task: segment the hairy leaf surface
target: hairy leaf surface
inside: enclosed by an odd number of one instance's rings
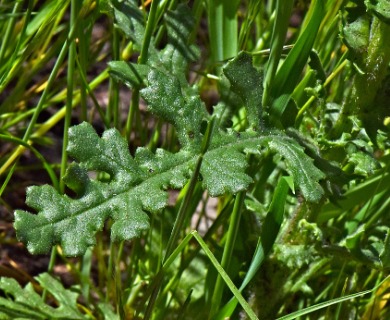
[[[42,296],[35,292],[31,282],[25,288],[21,288],[18,282],[12,278],[0,278],[0,289],[9,296],[13,296],[13,300],[0,297],[0,312],[1,316],[8,316],[4,319],[87,319],[88,317],[80,312],[77,306],[77,302],[78,294],[68,289],[65,289],[61,283],[56,279],[48,274],[44,273],[35,278],[43,288],[48,290],[58,302],[59,307],[53,307],[47,304]]]
[[[141,91],[141,94],[148,104],[148,109],[153,113],[171,123],[176,127],[180,142],[183,147],[191,147],[195,148],[200,147],[202,139],[200,130],[202,120],[207,119],[208,115],[202,102],[197,94],[189,86],[184,88],[184,92],[177,78],[157,70],[152,70],[148,76],[149,86]]]
[[[129,153],[126,142],[120,135],[118,131],[113,129],[107,131],[100,138],[89,124],[85,123],[70,129],[68,152],[80,163],[69,166],[64,182],[78,194],[78,198],[73,199],[66,195],[61,195],[52,187],[47,185],[40,187],[33,186],[28,189],[26,203],[38,211],[37,216],[18,209],[15,213],[15,227],[19,239],[27,244],[28,249],[34,253],[44,253],[49,251],[53,244],[61,244],[65,254],[71,256],[83,254],[88,247],[95,244],[95,233],[102,229],[106,219],[111,218],[114,222],[111,228],[111,236],[113,240],[120,240],[131,239],[138,236],[149,227],[149,219],[146,212],[156,213],[166,206],[167,195],[163,188],[170,186],[177,188],[183,186],[186,180],[185,174],[192,163],[185,162],[185,166],[178,162],[181,158],[181,154],[171,158],[168,152],[159,152],[156,156],[142,151],[133,159]],[[107,172],[111,178],[110,182],[105,183],[89,179],[88,171]],[[162,161],[161,166],[155,166]]]
[[[154,154],[146,148],[138,148],[134,157],[130,155],[126,141],[116,129],[106,130],[100,138],[90,124],[84,123],[70,129],[68,153],[76,161],[70,165],[64,178],[65,184],[76,193],[75,197],[60,194],[51,186],[32,187],[28,189],[26,202],[37,214],[21,210],[15,212],[15,227],[18,239],[24,242],[31,253],[47,253],[53,245],[60,244],[65,255],[74,256],[83,254],[87,248],[95,244],[95,234],[104,227],[107,220],[111,221],[111,239],[115,241],[129,240],[142,235],[149,227],[149,215],[158,213],[167,206],[168,189],[180,189],[185,185],[200,157],[204,157],[200,171],[203,186],[213,197],[230,193],[234,194],[247,189],[254,179],[245,172],[248,166],[248,153],[261,157],[263,151],[279,154],[286,166],[282,166],[291,176],[307,201],[316,202],[323,196],[323,190],[318,182],[326,176],[314,164],[296,140],[279,131],[260,131],[261,117],[261,76],[252,65],[250,57],[242,53],[223,69],[232,88],[245,104],[251,126],[247,131],[238,133],[230,129],[226,130],[216,125],[212,133],[208,149],[202,150],[204,124],[211,118],[195,87],[188,84],[184,72],[190,60],[196,58],[196,52],[187,46],[193,20],[182,21],[189,9],[181,5],[166,16],[168,35],[168,44],[159,54],[155,47],[151,49],[148,65],[140,65],[123,62],[111,62],[111,73],[116,79],[134,88],[141,89],[140,94],[147,103],[149,112],[174,125],[182,149],[174,154],[159,148]],[[91,173],[98,174],[103,173],[110,178],[103,181],[91,179]],[[126,19],[117,17],[117,21],[126,34]],[[141,21],[136,19],[132,28],[129,32],[141,29]],[[221,116],[216,111],[214,117]]]
[[[145,18],[141,10],[139,9],[136,1],[117,1],[109,1],[111,8],[112,14],[115,18],[117,26],[119,27],[128,38],[132,40],[138,50],[141,48],[144,32],[145,34]]]
[[[174,11],[168,11],[164,19],[167,27],[168,41],[169,43],[162,52],[161,61],[166,65],[164,66],[178,76],[185,78],[184,76],[189,62],[194,61],[199,58],[200,53],[198,48],[194,45],[190,43],[191,39],[191,34],[194,28],[195,20],[192,15],[191,9],[182,2]]]
[[[138,149],[134,159],[130,155],[125,141],[115,129],[106,130],[101,139],[89,124],[85,123],[71,128],[70,135],[69,154],[80,163],[69,166],[64,182],[77,193],[78,197],[73,199],[66,195],[61,195],[52,187],[47,185],[30,187],[27,192],[27,204],[39,213],[35,215],[19,209],[15,213],[15,228],[19,239],[27,244],[27,248],[33,253],[47,253],[54,244],[62,245],[64,253],[71,256],[83,254],[88,247],[94,245],[96,232],[102,229],[107,218],[113,220],[111,235],[112,241],[129,240],[138,236],[149,227],[149,218],[147,212],[157,213],[165,207],[167,202],[167,188],[180,188],[184,186],[200,154],[184,151],[174,154],[159,149],[155,154],[144,148]],[[310,201],[318,201],[324,192],[317,181],[324,177],[323,173],[313,165],[312,161],[295,140],[283,135],[272,134],[262,135],[252,133],[242,134],[239,138],[233,133],[220,133],[215,135],[208,152],[204,156],[204,162],[200,171],[202,175],[204,187],[215,197],[227,193],[236,193],[246,189],[253,180],[245,173],[246,165],[245,153],[253,153],[260,154],[261,149],[266,148],[281,155],[287,163],[287,170],[292,176],[296,185],[301,188],[303,195]],[[88,171],[107,172],[110,176],[110,181],[106,183],[89,179]]]
[[[260,121],[262,109],[261,104],[263,90],[262,89],[262,79],[261,75],[252,65],[252,59],[247,53],[241,52],[238,56],[230,61],[223,70],[224,73],[231,84],[232,91],[242,98],[248,111],[248,120],[252,129],[259,130],[260,126]]]
[[[371,11],[382,20],[388,24],[390,24],[390,1],[388,0],[365,0],[364,2],[368,10]]]

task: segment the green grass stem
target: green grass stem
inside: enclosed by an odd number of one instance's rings
[[[65,185],[62,177],[64,177],[66,171],[68,159],[67,153],[68,141],[68,133],[71,121],[73,100],[75,83],[74,82],[75,76],[76,54],[76,45],[74,39],[72,39],[69,44],[68,51],[67,76],[67,90],[65,111],[63,136],[61,165],[60,176],[60,192],[64,194]],[[76,0],[71,0],[70,21],[71,26],[76,24],[77,16],[78,11],[79,13],[79,2]],[[74,28],[75,32],[78,32],[77,28]]]
[[[284,45],[290,17],[293,6],[293,1],[288,1],[276,0],[276,15],[272,34],[271,45],[271,50],[268,62],[266,68],[264,79],[264,89],[262,101],[263,107],[270,107],[272,96],[271,92],[273,85],[274,80],[281,56],[282,51]]]
[[[9,20],[4,34],[2,40],[0,50],[0,65],[2,66],[5,64],[3,60],[6,54],[6,51],[9,50],[9,43],[12,37],[12,33],[14,32],[16,22],[18,17],[18,13],[22,7],[23,3],[23,1],[19,0],[20,1],[15,1],[11,16]]]
[[[208,125],[203,139],[201,153],[197,161],[196,166],[191,177],[186,193],[182,202],[170,236],[167,244],[163,260],[163,264],[167,260],[174,250],[177,245],[180,235],[183,231],[185,222],[188,220],[188,215],[191,211],[187,209],[190,207],[196,184],[198,183],[198,179],[204,153],[206,152],[208,148],[210,143],[215,121],[215,117],[212,117]],[[151,317],[153,308],[159,291],[162,284],[164,272],[160,271],[157,275],[155,284],[147,307],[145,313],[145,319],[149,319]]]
[[[317,33],[324,15],[324,0],[317,0],[311,3],[311,13],[309,17],[309,21],[301,33],[294,46],[283,63],[274,76],[270,75],[272,82],[266,81],[266,87],[268,87],[270,91],[270,95],[266,94],[263,97],[264,106],[268,106],[271,107],[270,112],[271,119],[278,123],[281,122],[289,121],[289,117],[288,113],[283,117],[284,112],[288,106],[292,93],[296,85],[299,83],[300,77],[296,76],[301,74],[312,50]],[[279,57],[281,48],[278,47],[278,51]],[[273,63],[273,68],[276,72],[276,67]],[[266,79],[268,78],[268,68],[267,70]],[[268,104],[272,101],[272,105]]]
[[[254,277],[260,268],[264,260],[270,253],[278,235],[281,226],[284,219],[284,215],[289,186],[291,183],[291,177],[281,177],[277,186],[265,220],[263,224],[262,233],[258,240],[257,246],[248,270],[242,283],[239,289],[241,293]],[[235,309],[238,302],[234,296],[218,313],[215,317],[215,319],[221,320],[231,316]]]
[[[114,127],[120,130],[120,123],[119,114],[120,116],[119,107],[119,83],[112,78],[110,78],[109,83],[109,100],[107,108],[107,114],[106,116],[109,122],[112,120],[113,127]],[[118,31],[114,26],[111,35],[112,33],[112,39],[111,43],[113,60],[117,61],[120,60],[119,36]]]
[[[196,231],[193,231],[192,234],[201,246],[212,263],[217,270],[220,276],[222,277],[226,284],[232,292],[251,320],[252,319],[258,319],[252,309],[243,297],[240,292],[236,287],[225,271],[219,263],[206,244]]]
[[[14,51],[11,58],[7,59],[7,63],[3,63],[4,56],[5,52],[5,44],[10,40],[7,40],[7,35],[8,29],[6,30],[6,34],[2,43],[0,51],[0,66],[1,64],[0,70],[3,71],[2,68],[5,69],[0,78],[0,92],[2,92],[5,87],[6,80],[9,75],[14,64],[17,59],[17,56],[20,51],[21,46],[25,39],[27,27],[30,21],[33,7],[34,4],[32,0],[28,1],[28,6],[26,11],[22,29],[20,33],[20,36],[17,43]],[[17,5],[22,3],[22,1],[18,1],[15,5],[14,10]],[[7,28],[14,23],[10,21]],[[3,50],[3,44],[4,46],[4,53]]]
[[[212,58],[214,63],[226,60],[235,56],[238,51],[238,29],[237,12],[239,1],[237,0],[232,1],[222,0],[210,0],[207,7],[209,28],[209,33]]]
[[[236,243],[237,234],[239,229],[243,206],[246,195],[246,192],[241,192],[236,195],[233,210],[231,216],[227,233],[226,243],[224,244],[224,248],[222,257],[221,262],[221,266],[225,271],[229,270],[230,263],[233,253],[234,247]],[[220,307],[221,302],[224,288],[225,284],[223,278],[219,275],[217,278],[213,294],[211,299],[210,308],[209,319],[213,319],[217,313]]]
[[[151,2],[151,7],[149,12],[144,36],[141,50],[140,55],[138,59],[138,63],[140,64],[144,64],[147,62],[148,56],[148,51],[152,36],[157,24],[157,13],[160,0],[156,0]]]
[[[66,107],[63,107],[45,122],[41,124],[31,136],[31,138],[36,138],[44,136],[48,131],[60,121],[64,118],[65,114]],[[26,149],[22,144],[15,149],[11,155],[3,164],[0,168],[0,176],[2,176],[7,170],[23,153]],[[106,69],[93,80],[90,85],[91,89],[95,88],[99,84],[105,80],[108,76],[108,69]],[[80,96],[76,94],[73,99],[73,107],[79,102]],[[35,109],[34,115],[37,111]]]
[[[2,140],[17,144],[23,146],[23,147],[32,151],[37,159],[41,161],[43,166],[47,172],[52,184],[55,188],[59,188],[59,182],[57,176],[54,171],[53,168],[46,160],[38,150],[29,144],[18,138],[14,137],[8,135],[0,134],[0,140]],[[7,183],[4,182],[2,187],[0,190],[0,197],[4,189],[7,184]]]
[[[28,141],[32,133],[34,127],[38,119],[38,117],[46,101],[49,91],[53,85],[56,79],[56,77],[68,52],[69,46],[74,39],[75,34],[77,29],[76,30],[76,25],[72,25],[69,34],[67,41],[64,44],[60,52],[57,60],[50,75],[46,86],[40,98],[35,111],[30,121],[23,138],[24,141]],[[74,22],[77,23],[78,19]]]
[[[375,292],[381,285],[389,279],[389,276],[382,281],[381,280],[380,284],[369,290],[366,290],[358,293],[352,294],[346,296],[333,299],[323,302],[307,308],[303,309],[282,317],[277,318],[277,320],[292,320],[302,316],[330,306],[336,304],[342,303],[342,302],[351,300],[365,295],[371,293]]]

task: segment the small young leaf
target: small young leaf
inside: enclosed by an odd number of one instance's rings
[[[70,290],[63,287],[60,281],[48,274],[45,273],[38,276],[36,279],[44,289],[51,293],[58,303],[59,306],[55,308],[47,304],[43,298],[39,294],[35,292],[31,282],[23,290],[14,278],[0,278],[0,289],[6,294],[8,298],[0,297],[0,308],[1,312],[9,317],[5,319],[87,319],[88,317],[80,312],[77,305],[78,294]]]
[[[323,172],[313,165],[313,160],[305,154],[303,148],[296,143],[293,143],[287,139],[281,137],[278,139],[269,140],[268,147],[282,156],[285,160],[287,164],[286,170],[290,173],[293,178],[296,185],[300,187],[302,193],[307,200],[314,202],[318,202],[324,194],[324,192],[318,181],[325,178],[325,174]]]
[[[191,34],[194,28],[195,20],[192,15],[191,9],[185,4],[183,3],[178,5],[174,11],[168,11],[164,18],[167,29],[169,45],[162,51],[162,60],[170,64],[167,68],[177,75],[184,74],[185,71],[189,62],[194,61],[199,58],[199,49],[195,46],[189,43],[191,39]]]
[[[372,11],[378,18],[388,24],[390,24],[390,1],[388,0],[365,0],[364,2],[367,7],[368,11]]]
[[[252,59],[248,54],[241,52],[237,57],[233,59],[224,67],[223,72],[231,84],[231,90],[237,94],[243,101],[247,109],[248,119],[251,128],[255,130],[260,130],[260,123],[262,108],[261,109],[262,99],[262,79],[261,75],[252,65]]]
[[[307,265],[312,262],[316,259],[318,253],[316,251],[313,246],[309,245],[299,244],[276,244],[274,247],[275,253],[275,257],[281,262],[291,269],[295,269],[300,268],[304,265]]]
[[[158,70],[152,70],[148,76],[149,86],[141,91],[142,96],[148,104],[148,108],[151,112],[160,117],[173,124],[177,131],[181,145],[187,147],[197,148],[201,146],[202,136],[200,130],[202,121],[208,118],[208,115],[203,104],[195,90],[189,87],[182,89],[178,78]]]
[[[113,0],[109,1],[113,9],[114,16],[115,18],[116,26],[120,28],[128,38],[132,40],[136,46],[138,50],[141,48],[143,36],[145,32],[145,19],[142,12],[138,7],[136,1],[121,1]]]
[[[344,42],[356,57],[357,59],[361,55],[366,55],[366,51],[370,40],[370,19],[369,15],[365,14],[365,15],[360,16],[354,21],[352,21],[344,26],[342,30],[342,34]]]
[[[108,63],[110,70],[110,74],[115,80],[121,81],[125,84],[130,87],[139,89],[144,86],[145,86],[144,82],[151,68],[145,65],[126,62],[124,61],[112,61]]]

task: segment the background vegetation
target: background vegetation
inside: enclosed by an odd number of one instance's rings
[[[1,319],[223,319],[227,317],[234,319],[389,319],[390,215],[389,103],[390,99],[390,3],[386,0],[271,1],[175,0],[145,1],[93,0],[38,1],[0,1],[0,177]]]

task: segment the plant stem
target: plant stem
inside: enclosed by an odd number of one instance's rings
[[[107,119],[109,119],[109,123],[112,119],[112,123],[115,128],[120,129],[119,122],[119,87],[117,82],[110,76],[109,85],[109,101],[107,109]],[[113,60],[117,61],[120,59],[119,46],[119,36],[118,32],[114,26],[112,32],[112,52]]]
[[[226,245],[225,243],[221,264],[222,268],[226,271],[228,270],[233,252],[234,247],[240,223],[242,208],[245,199],[246,193],[243,191],[238,193],[236,197],[232,214],[227,235]],[[225,284],[220,274],[217,279],[213,294],[211,301],[211,308],[210,310],[209,319],[213,319],[214,315],[218,312],[220,305]]]
[[[155,27],[157,23],[157,11],[160,0],[154,0],[153,2],[152,0],[150,11],[148,17],[145,33],[143,40],[141,52],[137,62],[140,64],[144,64],[147,62],[148,54],[148,50]]]
[[[71,119],[73,96],[74,80],[75,60],[76,52],[75,43],[72,39],[68,48],[68,59],[67,82],[67,92],[64,125],[62,152],[60,175],[59,186],[59,192],[63,194],[65,190],[65,186],[63,178],[67,167],[67,162],[68,130],[70,125]],[[70,26],[74,26],[77,18],[77,11],[78,2],[75,0],[71,0]],[[52,272],[54,268],[56,257],[56,245],[51,249],[50,262],[48,267],[48,271]],[[42,295],[45,296],[46,294],[46,289]],[[77,31],[76,27],[74,30]]]
[[[46,101],[49,91],[54,83],[58,73],[66,56],[68,53],[68,49],[71,42],[74,38],[77,28],[77,21],[80,19],[76,19],[74,25],[71,25],[71,29],[70,29],[68,38],[64,44],[60,52],[57,60],[50,75],[45,88],[40,98],[35,111],[24,135],[22,140],[27,141],[30,137],[34,127],[38,119],[38,117]]]
[[[237,10],[239,4],[238,0],[231,1],[225,0],[210,0],[208,3],[208,19],[209,25],[210,43],[213,61],[214,62],[223,61],[236,55],[238,50],[238,33]]]
[[[201,165],[203,160],[203,156],[206,152],[208,148],[210,143],[215,121],[215,117],[212,117],[210,121],[206,130],[202,144],[202,150],[197,161],[196,166],[193,173],[186,193],[184,198],[182,202],[169,239],[168,242],[163,260],[163,265],[171,255],[177,245],[177,243],[184,226],[184,222],[187,220],[189,212],[188,208],[190,207],[192,199],[196,184],[197,184]],[[146,310],[144,319],[149,319],[152,313],[153,307],[157,298],[158,293],[162,284],[164,274],[163,273],[162,268],[157,274],[154,286],[149,303]]]
[[[62,154],[60,176],[60,193],[64,193],[65,186],[62,177],[64,177],[67,166],[67,162],[68,158],[67,156],[68,136],[68,131],[71,123],[72,107],[73,100],[74,82],[75,63],[76,57],[76,50],[75,41],[70,40],[68,55],[67,84],[66,106],[65,110],[64,127],[62,149]],[[72,0],[71,1],[70,26],[74,25],[77,19],[78,5],[78,1]],[[77,31],[77,27],[75,30]]]
[[[148,56],[148,48],[149,48],[153,32],[157,23],[157,13],[158,7],[160,0],[153,0],[152,2],[146,26],[145,34],[143,40],[140,56],[138,58],[138,64],[146,64]],[[129,113],[127,118],[126,125],[125,135],[128,140],[130,140],[130,135],[131,135],[134,118],[139,109],[139,89],[135,88],[132,92],[132,96]]]
[[[264,80],[264,89],[262,101],[263,107],[269,106],[271,97],[270,92],[280,59],[283,48],[284,45],[290,17],[293,5],[293,1],[288,1],[276,0],[276,16],[272,35],[271,44],[271,49],[270,54],[269,61],[266,68]]]
[[[18,17],[17,12],[20,12],[19,11],[23,4],[23,1],[20,0],[15,2],[11,17],[8,24],[4,35],[2,41],[0,51],[0,64],[2,65],[4,64],[3,60],[7,49],[9,49],[8,44],[11,38],[14,31],[14,29],[17,17]]]
[[[132,132],[135,115],[138,110],[139,106],[139,88],[138,90],[137,88],[132,91],[132,95],[131,100],[129,111],[127,118],[125,130],[125,136],[128,141],[130,141],[131,132]]]

